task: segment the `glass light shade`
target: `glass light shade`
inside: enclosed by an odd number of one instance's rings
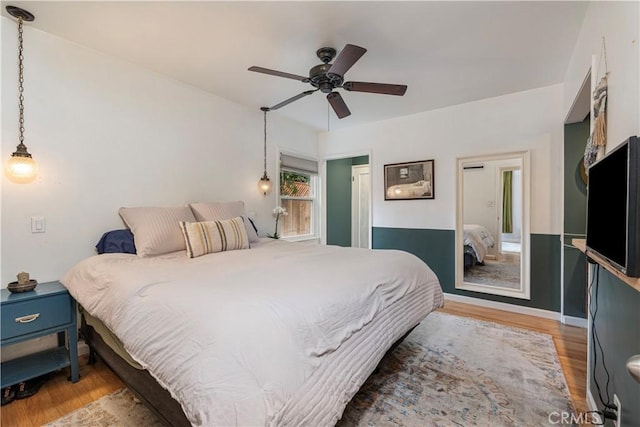
[[[29,156],[15,155],[15,152],[10,158],[5,167],[5,173],[9,180],[16,183],[30,183],[35,179],[37,170],[36,162]]]
[[[262,178],[258,181],[258,190],[266,196],[267,195],[271,193],[272,188],[272,184],[270,180],[265,173]]]

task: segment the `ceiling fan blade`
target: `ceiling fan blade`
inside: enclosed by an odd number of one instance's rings
[[[277,104],[269,108],[269,110],[276,110],[287,105],[304,97],[312,94],[316,92],[316,90],[309,90],[301,93]]]
[[[334,62],[327,72],[327,74],[332,74],[342,76],[362,57],[367,50],[361,47],[349,44],[347,44],[340,53],[339,53]]]
[[[399,96],[403,96],[407,89],[407,85],[387,84],[378,83],[360,82],[345,82],[342,87],[347,91],[364,92],[380,94],[394,95]]]
[[[256,66],[253,66],[247,69],[251,71],[262,73],[270,75],[298,80],[302,82],[309,82],[309,78],[307,77],[279,71]]]
[[[332,92],[327,95],[327,99],[339,119],[349,116],[351,113],[349,109],[340,94],[336,92]]]

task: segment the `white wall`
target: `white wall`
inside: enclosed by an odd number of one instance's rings
[[[244,200],[248,211],[256,211],[259,229],[266,233],[273,225],[271,211],[275,205],[275,193],[265,199],[257,190],[256,184],[263,171],[263,112],[248,109],[193,87],[26,26],[24,33],[26,145],[38,163],[39,173],[36,183],[14,185],[2,173],[2,241],[1,278],[3,285],[15,279],[15,274],[24,270],[41,282],[57,279],[76,262],[94,253],[94,246],[104,231],[124,226],[116,212],[120,206],[171,206],[199,200]],[[15,22],[2,17],[2,160],[3,165],[17,145],[17,43]],[[268,173],[275,180],[275,146],[287,148],[313,156],[317,156],[317,132],[269,112]],[[30,216],[46,216],[46,234],[30,233]]]
[[[592,75],[599,80],[604,71],[604,60],[602,56],[602,37],[605,38],[609,76],[608,80],[607,117],[607,151],[611,150],[632,135],[640,135],[640,51],[640,2],[591,2],[588,9],[565,76],[563,118],[567,115],[583,81],[591,66],[593,56],[595,55],[595,63],[599,64],[599,70],[594,69]]]
[[[380,227],[455,229],[456,158],[526,150],[531,150],[531,207],[531,233],[559,234],[561,229],[560,204],[561,155],[563,132],[561,119],[562,101],[562,85],[541,88],[454,106],[350,129],[320,134],[320,156],[328,157],[347,152],[371,151],[373,226]],[[435,159],[435,200],[383,201],[383,164],[426,159]]]
[[[499,203],[497,191],[499,184],[494,162],[482,162],[484,167],[481,169],[468,169],[463,172],[463,184],[464,188],[463,201],[463,223],[468,224],[478,224],[484,226],[497,240],[497,230],[496,226],[497,222],[496,210]]]

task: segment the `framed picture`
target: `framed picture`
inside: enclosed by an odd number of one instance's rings
[[[384,180],[385,200],[404,200],[427,199],[434,199],[434,160],[428,160],[390,164],[384,165]]]

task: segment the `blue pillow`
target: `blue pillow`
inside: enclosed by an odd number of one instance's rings
[[[99,242],[97,243],[96,248],[98,254],[109,253],[125,253],[136,254],[136,250],[134,242],[134,237],[132,233],[129,229],[123,229],[121,230],[114,230],[104,233]]]

